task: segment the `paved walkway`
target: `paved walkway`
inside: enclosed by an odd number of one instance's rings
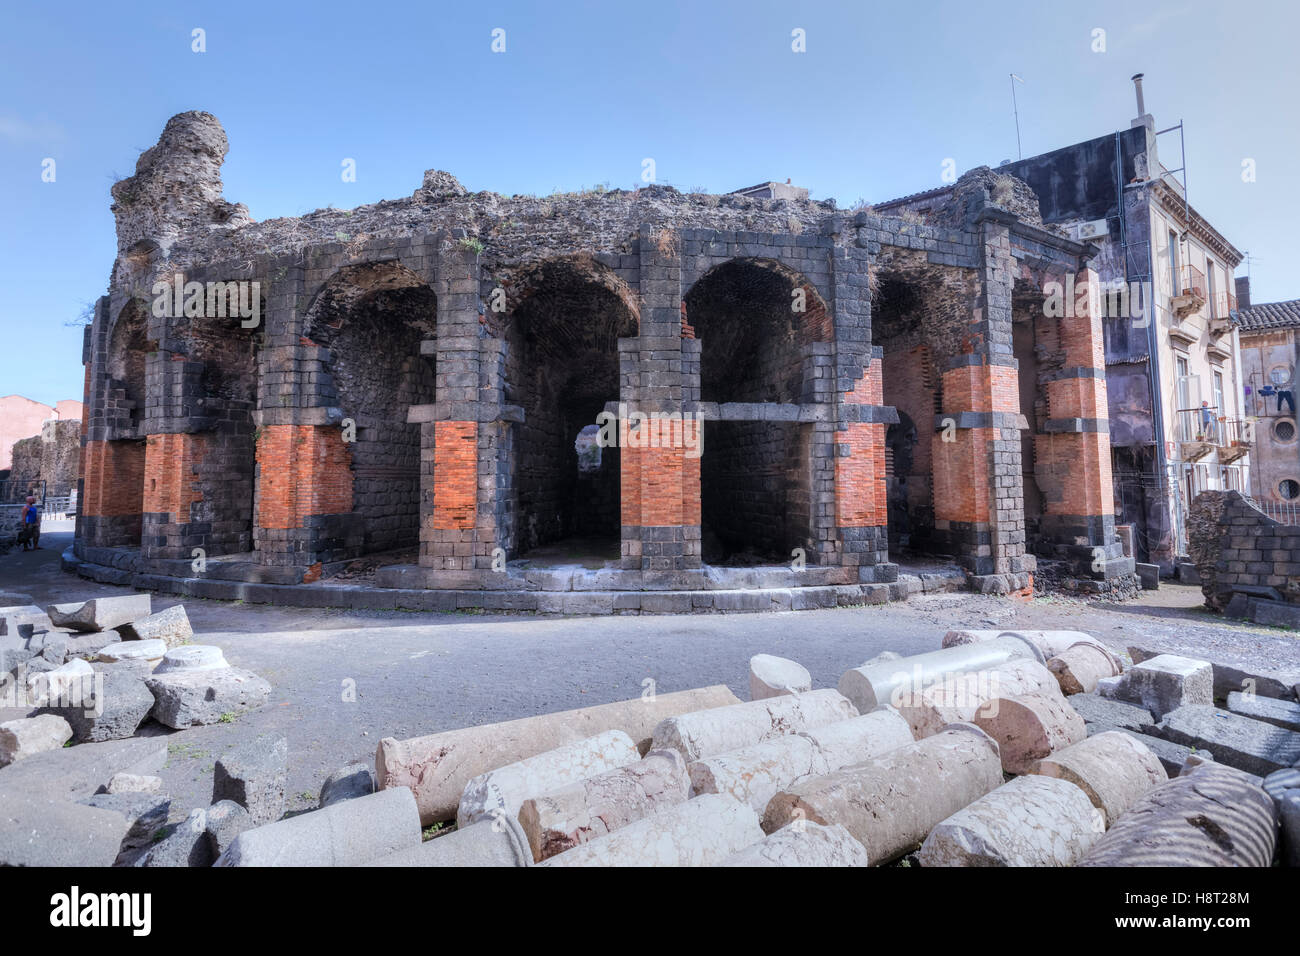
[[[171,757],[164,773],[176,818],[209,801],[213,760],[231,745],[265,734],[284,735],[290,743],[290,809],[311,807],[326,774],[353,759],[371,760],[379,738],[409,736],[639,696],[647,678],[662,692],[722,682],[746,699],[748,657],[761,651],[794,658],[809,668],[816,686],[835,686],[841,673],[886,649],[907,655],[937,648],[945,631],[954,627],[1060,628],[1090,631],[1118,650],[1137,643],[1296,666],[1300,652],[1295,633],[1231,624],[1200,609],[1200,589],[1165,584],[1124,605],[1090,605],[1070,600],[1043,598],[1029,602],[967,594],[921,595],[904,604],[772,614],[565,618],[458,613],[372,612],[287,608],[185,599],[198,641],[219,645],[231,663],[260,673],[274,685],[269,705],[234,722],[171,733]],[[58,559],[72,535],[50,531],[43,536],[44,551],[0,555],[0,588],[28,592],[41,605],[125,591],[61,572]],[[174,596],[159,596],[156,609],[182,602]],[[20,715],[0,709],[0,721]]]

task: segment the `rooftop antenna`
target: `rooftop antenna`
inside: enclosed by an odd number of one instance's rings
[[[1018,103],[1017,105],[1015,86],[1016,82],[1024,83],[1025,81],[1015,73],[1010,73],[1011,83],[1011,88],[1013,96],[1013,109],[1015,117],[1017,141],[1018,159],[1022,159],[1020,132],[1018,117]]]

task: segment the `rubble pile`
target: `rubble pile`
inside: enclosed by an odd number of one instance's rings
[[[280,806],[263,809],[260,791],[239,788],[235,762],[218,763],[217,781],[235,800],[214,796],[214,805],[168,827],[171,804],[156,773],[167,760],[167,744],[159,733],[222,721],[266,702],[271,685],[253,673],[228,665],[219,648],[192,643],[193,631],[182,605],[154,613],[149,594],[132,594],[50,606],[44,609],[31,604],[0,607],[0,704],[32,708],[32,715],[0,724],[0,865],[106,865],[187,866],[208,865],[228,847],[232,829],[278,819],[283,813],[283,773],[288,747],[268,748],[281,763]]]
[[[1300,864],[1300,707],[1295,690],[1262,673],[1221,698],[1215,662],[1156,653],[1130,665],[1087,634],[1059,631],[952,631],[935,651],[908,657],[886,654],[844,673],[837,689],[815,688],[800,664],[762,654],[751,660],[747,703],[720,685],[378,744],[375,768],[349,764],[323,781],[319,809],[285,818],[286,742],[261,740],[216,761],[212,805],[167,828],[168,807],[147,752],[105,750],[78,764],[67,756],[104,743],[57,749],[65,733],[44,714],[22,728],[0,730],[0,746],[47,748],[0,772],[0,793],[27,792],[17,821],[40,832],[52,855],[100,865],[241,866],[845,866],[1095,866]],[[188,647],[168,650],[150,677],[226,673],[219,654]],[[0,863],[32,862],[39,850],[0,836]],[[54,781],[39,797],[30,789],[36,778]],[[148,656],[114,663],[147,669]]]

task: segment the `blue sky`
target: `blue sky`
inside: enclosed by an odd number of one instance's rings
[[[0,9],[0,330],[0,395],[18,393],[46,402],[82,396],[79,313],[105,291],[116,247],[108,190],[176,112],[202,108],[220,117],[232,144],[224,169],[226,198],[246,203],[257,220],[411,194],[426,167],[450,170],[470,189],[540,194],[595,185],[634,186],[644,157],[655,158],[659,181],[720,191],[786,177],[846,206],[861,198],[878,201],[939,184],[943,161],[951,156],[960,170],[1017,156],[1008,73],[1025,78],[1017,90],[1024,156],[1128,127],[1135,110],[1130,74],[1145,72],[1146,101],[1160,128],[1186,121],[1191,200],[1234,244],[1258,257],[1251,269],[1256,302],[1300,297],[1294,171],[1300,152],[1300,58],[1293,52],[1300,6],[1281,0],[1229,3],[893,3],[767,2],[549,3],[148,2],[36,4],[8,1]],[[342,159],[357,160],[357,182],[341,182]],[[205,29],[207,52],[191,52],[191,30]],[[491,31],[506,30],[506,53],[491,52]],[[791,30],[805,30],[806,53],[791,52]],[[42,160],[56,160],[56,182],[41,182]],[[1242,159],[1256,160],[1257,181],[1242,182]],[[1105,29],[1106,52],[1092,52],[1094,28]],[[1161,157],[1176,166],[1172,140]]]

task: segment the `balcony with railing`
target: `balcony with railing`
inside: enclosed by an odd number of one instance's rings
[[[1179,267],[1175,280],[1173,292],[1170,298],[1170,307],[1179,319],[1198,311],[1207,303],[1207,287],[1204,272],[1189,264],[1185,264]]]
[[[1218,415],[1217,409],[1209,407],[1177,409],[1174,414],[1174,438],[1179,444],[1183,461],[1195,461],[1217,450],[1219,462],[1226,464],[1233,462],[1247,454],[1254,442],[1254,424],[1251,420],[1222,417]]]

